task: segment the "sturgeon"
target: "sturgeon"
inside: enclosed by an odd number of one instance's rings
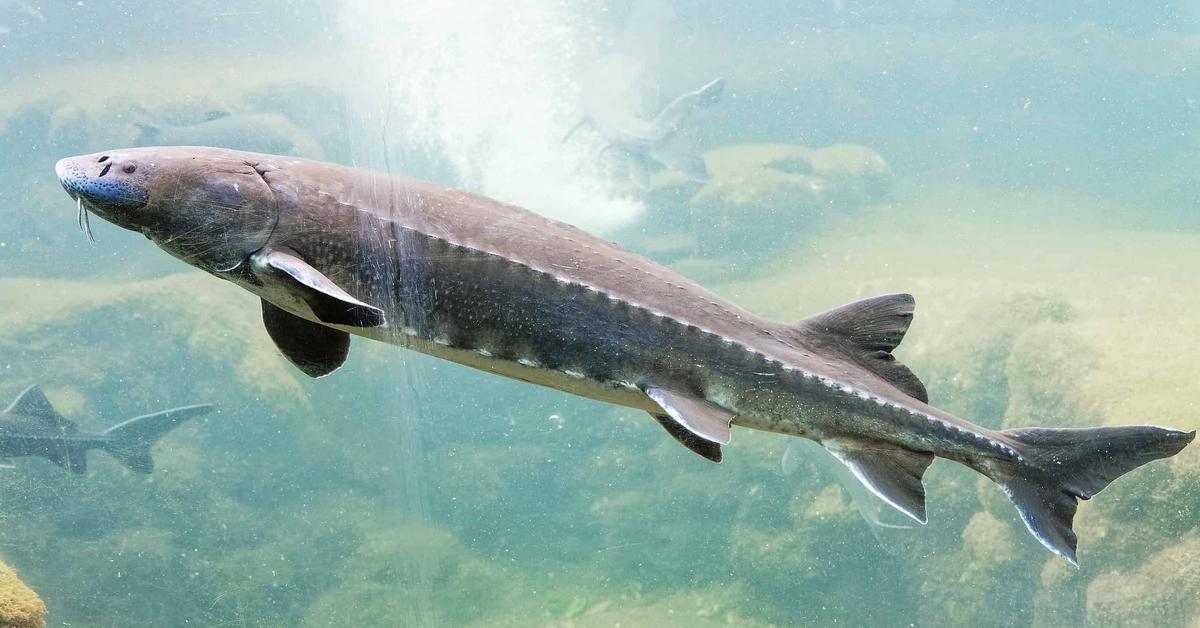
[[[153,471],[154,463],[150,450],[163,436],[186,420],[209,412],[213,406],[209,403],[176,408],[133,418],[116,425],[101,433],[82,432],[75,423],[64,417],[56,411],[37,385],[26,388],[0,415],[0,461],[16,457],[43,457],[75,474],[86,474],[88,450],[98,449],[105,451],[132,471],[148,474]]]
[[[110,151],[65,159],[55,167],[62,186],[83,210],[145,235],[172,256],[260,296],[265,329],[285,357],[306,374],[318,378],[336,370],[347,357],[351,334],[398,345],[485,371],[649,413],[671,437],[702,457],[718,462],[735,426],[813,439],[834,455],[875,495],[919,523],[927,522],[922,474],[937,456],[959,462],[996,481],[1012,500],[1029,530],[1046,547],[1077,566],[1074,520],[1078,500],[1091,498],[1118,477],[1147,462],[1174,455],[1192,441],[1196,433],[1149,425],[1072,429],[1036,428],[990,430],[931,406],[923,383],[892,355],[913,319],[914,298],[903,293],[865,299],[789,324],[758,317],[664,267],[568,225],[495,200],[430,183],[303,159],[200,147],[149,147]]]

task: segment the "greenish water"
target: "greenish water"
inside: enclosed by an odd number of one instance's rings
[[[42,459],[19,459],[0,473],[0,554],[47,603],[49,626],[443,626],[1194,625],[1200,617],[1200,455],[1195,447],[1131,474],[1079,508],[1080,570],[1075,570],[1036,543],[998,487],[945,460],[926,473],[930,524],[915,530],[871,526],[817,449],[782,473],[787,437],[737,429],[720,466],[684,450],[644,414],[510,381],[356,338],[346,367],[329,377],[310,381],[280,358],[261,327],[256,298],[174,260],[140,237],[94,219],[95,247],[87,243],[52,168],[59,157],[158,140],[290,153],[424,178],[488,194],[575,223],[665,263],[758,313],[786,321],[876,293],[908,291],[918,298],[917,319],[897,355],[924,380],[934,404],[987,427],[1154,423],[1187,430],[1200,424],[1200,102],[1200,8],[1189,2],[976,3],[798,2],[593,3],[564,1],[363,3],[183,2],[151,8],[132,2],[44,3],[0,0],[0,403],[39,383],[60,412],[92,431],[165,407],[213,401],[219,410],[172,431],[154,450],[154,475],[132,474],[101,452],[91,454],[89,474],[76,478]],[[567,132],[600,97],[646,116],[716,77],[726,81],[719,103],[685,127],[687,152],[704,153],[711,180],[703,184],[652,165],[648,188],[637,185],[631,154],[607,148],[596,127]]]

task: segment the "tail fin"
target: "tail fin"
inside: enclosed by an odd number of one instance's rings
[[[134,418],[112,427],[103,434],[110,438],[103,448],[111,455],[131,470],[140,473],[152,473],[154,465],[149,449],[168,432],[187,419],[207,413],[213,408],[212,404],[203,404],[173,409]]]
[[[1026,464],[1007,467],[991,475],[1004,489],[1016,506],[1029,530],[1043,545],[1077,566],[1076,554],[1077,538],[1072,527],[1078,499],[1089,499],[1122,475],[1148,462],[1176,454],[1195,438],[1195,431],[1187,432],[1149,425],[1072,429],[1029,428],[1006,430],[1001,433],[1014,441]]]

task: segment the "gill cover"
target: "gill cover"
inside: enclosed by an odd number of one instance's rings
[[[141,224],[137,228],[168,252],[190,264],[211,272],[225,272],[240,266],[252,253],[265,245],[277,221],[277,210],[272,191],[255,164],[227,153],[196,148],[190,155],[185,149],[174,149],[163,156],[154,156],[157,162],[149,182],[149,200],[144,208],[135,212],[133,218]]]

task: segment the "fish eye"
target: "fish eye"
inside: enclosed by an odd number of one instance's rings
[[[136,169],[136,164],[128,164],[121,169],[127,174],[132,174]]]

